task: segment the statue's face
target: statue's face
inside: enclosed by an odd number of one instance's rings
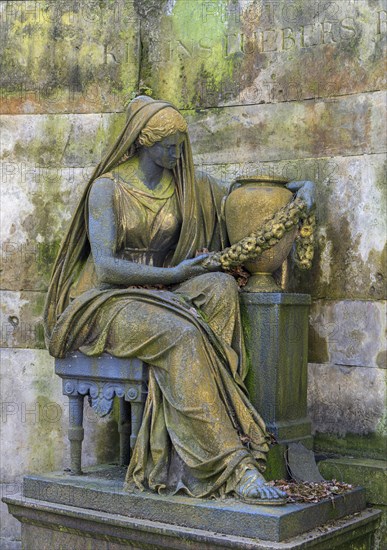
[[[175,167],[179,158],[180,158],[182,150],[182,145],[184,140],[185,134],[179,131],[167,137],[147,148],[147,152],[154,163],[161,167],[171,169]]]

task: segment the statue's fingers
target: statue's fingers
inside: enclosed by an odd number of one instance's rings
[[[201,254],[193,259],[192,262],[193,265],[196,265],[203,261],[210,256],[208,255],[210,254]]]

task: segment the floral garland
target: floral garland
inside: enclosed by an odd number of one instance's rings
[[[209,267],[213,264],[220,264],[224,270],[229,270],[248,261],[253,260],[265,251],[275,246],[282,238],[284,234],[292,230],[295,226],[299,226],[299,232],[295,241],[296,246],[295,261],[296,265],[303,270],[311,269],[314,252],[314,232],[316,225],[315,213],[307,213],[306,203],[302,199],[296,198],[289,203],[274,214],[272,218],[266,222],[264,226],[223,251],[211,254],[209,258],[202,263],[204,267]]]

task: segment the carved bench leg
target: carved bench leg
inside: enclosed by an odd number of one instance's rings
[[[135,402],[131,402],[131,425],[130,446],[131,452],[133,451],[141,424],[142,416],[144,407],[144,403]]]
[[[120,436],[120,465],[123,466],[128,465],[130,461],[130,443],[131,427],[130,404],[126,401],[123,396],[119,401],[120,405],[120,413],[119,420],[118,429]]]
[[[68,436],[70,443],[71,475],[82,475],[81,465],[82,443],[84,438],[83,419],[83,406],[84,396],[79,394],[74,395],[69,395],[69,425]]]

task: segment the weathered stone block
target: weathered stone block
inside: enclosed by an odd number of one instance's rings
[[[345,457],[326,460],[319,462],[319,468],[323,476],[327,479],[334,479],[361,486],[366,489],[366,494],[367,502],[377,506],[382,511],[382,515],[378,530],[375,535],[375,548],[382,550],[387,546],[387,467],[384,454],[382,460],[375,460],[363,458],[359,459]]]
[[[329,364],[309,364],[308,375],[308,408],[314,430],[318,432],[343,437],[347,434],[367,435],[375,433],[385,437],[386,369],[350,366],[341,366]]]
[[[210,1],[178,0],[172,3],[152,2],[148,5],[139,4],[136,9],[145,20],[142,31],[143,55],[141,76],[145,84],[154,90],[155,95],[167,98],[182,108],[205,108],[223,105],[253,104],[291,101],[343,95],[382,89],[385,78],[383,60],[387,26],[385,7],[382,0],[366,1],[309,2],[305,0],[294,2],[265,0],[261,2],[216,0]]]
[[[386,368],[386,344],[385,340],[386,324],[386,307],[384,302],[358,301],[326,301],[318,300],[312,304],[310,322],[309,355],[309,362],[321,363],[325,362],[344,366],[373,367]]]
[[[330,456],[339,456],[343,455],[352,457],[363,458],[369,458],[379,460],[385,460],[387,443],[387,439],[384,431],[379,431],[363,435],[348,433],[344,436],[339,436],[333,433],[328,433],[316,432],[314,436],[314,446],[315,452],[320,454],[325,457]]]
[[[387,505],[387,465],[385,461],[380,460],[348,458],[343,457],[325,460],[319,462],[319,470],[326,479],[334,479],[355,485],[364,487],[366,491],[367,502],[376,505]]]
[[[1,337],[0,344],[2,348],[44,348],[44,331],[42,318],[45,298],[46,296],[45,292],[22,292],[0,291],[0,317]]]
[[[105,0],[101,2],[83,3],[67,1],[53,2],[49,1],[32,1],[20,2],[14,1],[0,2],[0,32],[3,38],[1,43],[2,71],[0,83],[0,92],[2,100],[1,113],[17,114],[22,113],[88,112],[121,111],[136,89],[139,66],[139,22],[132,1],[117,1]]]
[[[17,116],[7,115],[1,117],[1,160],[8,163],[16,163],[3,166],[3,182],[6,188],[15,181],[29,185],[28,190],[35,194],[44,180],[44,173],[39,173],[39,169],[57,171],[65,167],[89,169],[98,163],[109,145],[115,140],[125,119],[125,115],[112,113],[96,114],[61,114],[53,115],[21,115]]]
[[[353,95],[324,100],[308,101],[297,101],[275,104],[238,106],[187,113],[191,138],[194,144],[194,153],[200,156],[205,163],[256,162],[259,154],[259,160],[270,161],[288,159],[314,158],[338,156],[369,154],[384,151],[385,131],[380,135],[380,120],[383,116],[384,92],[376,92],[359,95]]]

